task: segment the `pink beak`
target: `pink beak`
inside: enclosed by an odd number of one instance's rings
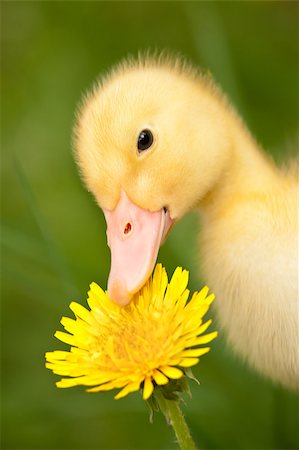
[[[111,267],[108,282],[108,293],[110,298],[116,303],[122,306],[129,303],[134,293],[139,290],[151,274],[155,264],[160,245],[166,236],[173,222],[168,212],[162,208],[160,211],[152,212],[143,209],[131,202],[124,191],[122,191],[120,200],[116,207],[113,211],[104,210],[107,226],[107,238],[111,253]]]

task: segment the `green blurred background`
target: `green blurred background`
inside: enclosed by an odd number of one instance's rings
[[[138,393],[116,402],[111,394],[86,394],[83,389],[58,390],[54,383],[57,378],[44,368],[44,351],[63,348],[53,337],[61,316],[69,314],[68,305],[72,299],[84,302],[89,283],[93,280],[105,287],[109,268],[109,257],[102,214],[81,184],[72,156],[70,141],[77,102],[96,77],[121,58],[142,49],[167,49],[181,52],[196,64],[209,69],[236,105],[256,137],[275,159],[283,162],[294,148],[298,129],[298,2],[71,2],[14,2],[2,2],[2,123],[3,127],[2,186],[2,331],[3,335],[2,368],[2,449],[176,449],[171,429],[157,416],[153,425],[149,425],[147,408]],[[194,371],[203,384],[192,386],[193,398],[185,409],[188,421],[201,449],[298,449],[298,397],[260,378],[234,356],[221,335],[213,345],[213,350]],[[192,213],[178,225],[162,249],[159,258],[170,272],[179,264],[191,270],[191,289],[198,287],[204,281],[198,280],[195,250],[197,219]]]

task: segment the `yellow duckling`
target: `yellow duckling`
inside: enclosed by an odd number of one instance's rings
[[[85,100],[78,115],[76,130],[76,156],[87,187],[94,195],[106,218],[108,243],[111,250],[111,268],[108,284],[109,295],[116,302],[124,306],[152,273],[159,247],[173,224],[195,207],[199,210],[202,220],[200,244],[202,275],[217,297],[216,306],[220,323],[226,331],[228,340],[239,354],[243,355],[257,370],[276,381],[293,388],[299,388],[298,245],[298,180],[294,172],[278,169],[261,151],[236,112],[213,82],[179,60],[163,57],[159,58],[141,58],[122,63],[97,85]]]

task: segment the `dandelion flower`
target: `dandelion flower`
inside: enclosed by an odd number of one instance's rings
[[[165,269],[159,263],[155,269],[153,276],[140,291],[136,293],[129,305],[121,307],[111,301],[108,296],[95,282],[91,284],[87,299],[90,310],[75,302],[70,303],[70,307],[76,318],[63,317],[61,322],[67,332],[58,331],[54,334],[59,340],[70,345],[70,351],[55,351],[46,353],[46,367],[64,378],[57,382],[57,387],[65,388],[80,385],[88,386],[88,392],[95,392],[116,389],[121,389],[114,398],[118,399],[142,388],[145,401],[151,396],[155,385],[165,385],[172,379],[178,379],[184,375],[184,370],[198,363],[200,357],[210,350],[208,346],[198,347],[210,342],[217,336],[217,332],[203,334],[211,323],[211,319],[203,323],[203,318],[214,298],[213,294],[208,295],[208,288],[204,287],[200,292],[195,292],[189,302],[188,277],[188,271],[177,268],[169,283]]]

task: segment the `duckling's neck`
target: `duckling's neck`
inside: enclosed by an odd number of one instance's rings
[[[283,384],[298,389],[299,372],[298,347],[298,252],[297,191],[288,188],[288,184],[274,165],[262,152],[243,126],[235,121],[235,126],[229,129],[232,133],[231,150],[226,166],[215,184],[199,205],[202,212],[202,224],[200,237],[201,271],[203,278],[216,295],[215,306],[221,326],[225,329],[229,343],[257,369],[262,373]]]
[[[277,171],[275,166],[271,160],[267,157],[259,147],[241,121],[238,117],[232,114],[231,121],[231,135],[230,150],[228,158],[220,176],[206,195],[199,201],[199,207],[203,214],[211,220],[211,215],[217,215],[234,203],[238,199],[267,192],[276,183],[277,175]]]

